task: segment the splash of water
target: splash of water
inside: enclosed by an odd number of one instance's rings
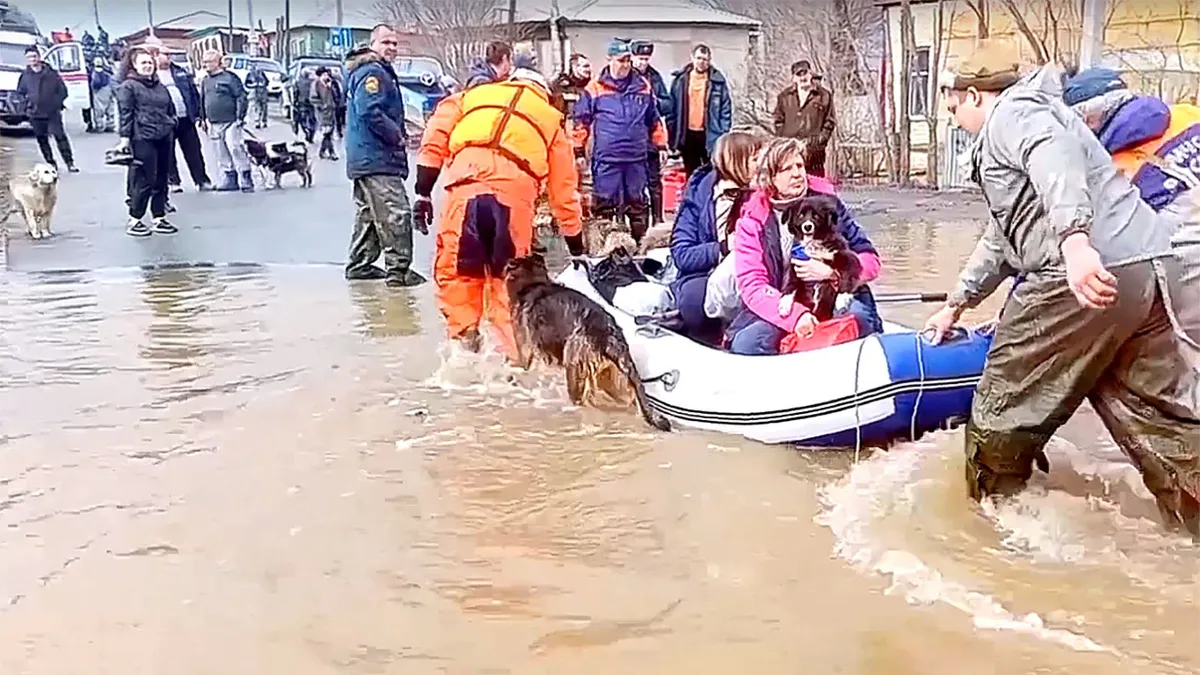
[[[893,514],[910,512],[913,504],[918,476],[924,457],[937,455],[936,442],[921,442],[897,447],[888,452],[881,452],[855,465],[845,477],[821,489],[819,495],[824,510],[813,520],[832,531],[836,541],[834,553],[861,571],[880,575],[891,581],[887,593],[902,594],[910,603],[924,605],[939,603],[954,607],[970,616],[974,626],[980,629],[1011,631],[1029,635],[1079,651],[1115,651],[1077,633],[1047,626],[1043,618],[1035,613],[1019,614],[1006,608],[992,596],[971,589],[964,583],[947,578],[911,552],[877,545],[872,532],[872,523]]]

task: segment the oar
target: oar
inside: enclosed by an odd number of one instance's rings
[[[885,293],[875,295],[874,297],[877,303],[884,304],[911,303],[938,303],[945,302],[949,296],[945,293]]]

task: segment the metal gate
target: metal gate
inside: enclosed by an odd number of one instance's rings
[[[974,186],[970,176],[969,154],[973,143],[973,138],[964,128],[956,126],[949,126],[946,130],[945,141],[942,145],[939,188],[944,189],[969,188]]]

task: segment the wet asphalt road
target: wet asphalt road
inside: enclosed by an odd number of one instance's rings
[[[123,234],[127,219],[124,169],[103,164],[104,151],[118,141],[114,134],[87,135],[80,124],[68,125],[80,174],[62,173],[59,185],[59,201],[53,224],[54,238],[35,242],[25,233],[19,215],[9,219],[8,270],[26,272],[40,272],[157,266],[251,263],[343,265],[354,218],[352,194],[342,161],[314,160],[314,187],[303,190],[296,175],[285,176],[283,190],[265,190],[257,173],[255,193],[198,193],[180,159],[185,192],[170,196],[178,211],[168,217],[181,229],[177,235],[136,238]],[[12,134],[4,139],[15,147],[14,171],[23,171],[41,160],[35,140],[28,134]],[[426,274],[432,258],[432,238],[417,235],[414,247],[414,268]],[[275,120],[267,130],[252,132],[269,140],[292,140],[290,128]],[[206,144],[206,165],[211,178],[219,173]]]

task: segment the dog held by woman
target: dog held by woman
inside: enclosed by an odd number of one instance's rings
[[[827,321],[834,316],[838,295],[854,293],[861,284],[862,267],[858,257],[850,250],[847,241],[837,230],[837,206],[833,198],[822,196],[808,196],[790,209],[790,213],[785,213],[784,220],[794,239],[793,258],[801,251],[810,259],[821,261],[833,269],[836,275],[832,280],[811,283],[792,277],[797,290],[791,295],[785,295],[780,299],[779,311],[781,316],[787,316],[796,302],[809,307],[817,321]]]
[[[650,426],[663,431],[670,431],[670,421],[649,406],[645,390],[632,358],[629,346],[615,320],[598,304],[581,293],[551,282],[543,256],[535,254],[511,260],[506,266],[505,274],[520,368],[528,369],[537,355],[550,364],[565,366],[569,398],[577,405],[593,403],[597,391],[602,391],[618,402],[630,402],[630,389],[643,417]]]

